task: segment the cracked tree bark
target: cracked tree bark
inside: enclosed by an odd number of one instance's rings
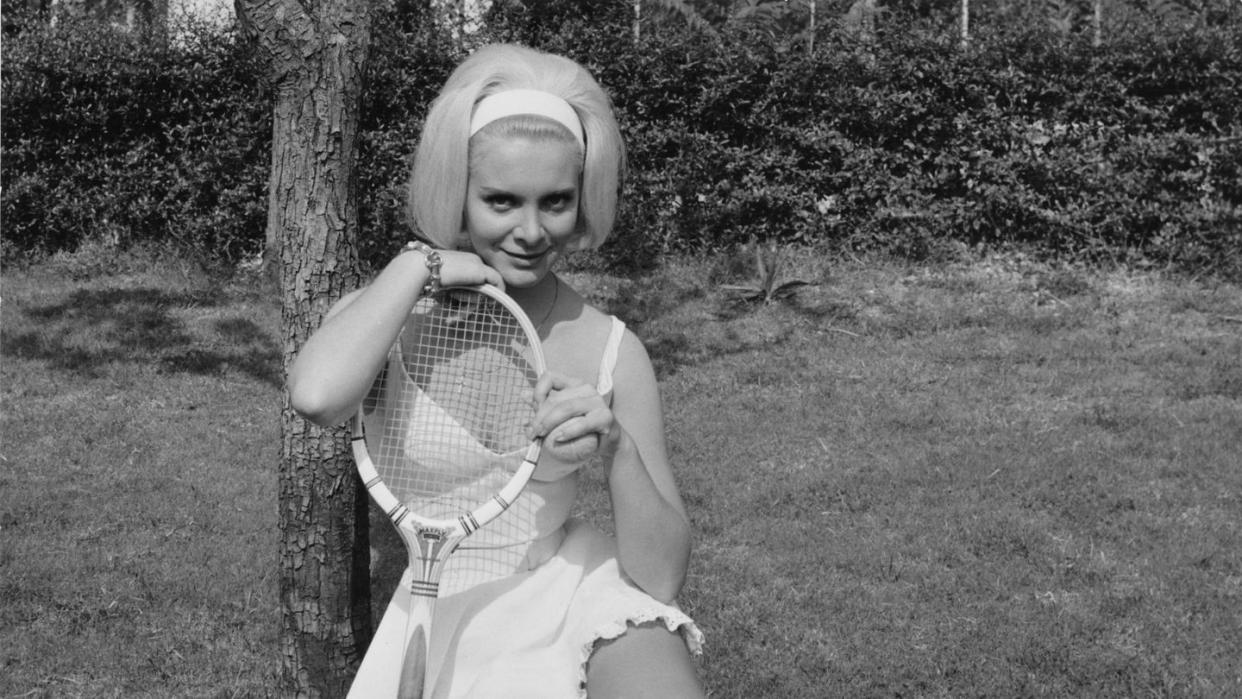
[[[239,22],[268,59],[268,79],[273,89],[273,131],[265,267],[277,266],[283,296],[282,319],[283,360],[285,368],[333,303],[359,284],[356,242],[358,229],[354,174],[361,91],[370,42],[372,9],[369,0],[234,0]],[[280,580],[282,678],[280,696],[343,697],[371,637],[366,496],[356,476],[344,428],[321,429],[305,421],[290,408],[286,390],[281,411],[282,438],[279,471]]]

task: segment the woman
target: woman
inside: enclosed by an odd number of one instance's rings
[[[515,506],[523,535],[501,541],[485,526],[450,561],[443,577],[430,644],[432,697],[703,697],[691,657],[701,646],[701,632],[672,602],[686,579],[691,528],[669,466],[658,387],[644,345],[617,319],[595,309],[553,272],[563,255],[601,245],[612,229],[624,166],[623,144],[607,96],[585,69],[568,59],[510,45],[480,48],[454,71],[429,111],[410,180],[409,212],[420,233],[438,249],[415,243],[396,256],[370,285],[343,298],[298,355],[288,379],[293,407],[319,425],[339,424],[374,386],[405,318],[420,294],[440,286],[490,283],[506,289],[538,327],[549,369],[535,388],[539,409],[532,429],[546,444],[531,482]],[[353,696],[393,696],[401,658],[403,587],[398,590],[354,683]],[[569,517],[582,467],[597,462],[606,468],[616,538]],[[470,558],[512,561],[504,574],[479,580]]]

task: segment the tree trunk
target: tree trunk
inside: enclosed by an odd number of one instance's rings
[[[968,48],[969,44],[969,0],[961,0],[960,5],[960,46],[964,49]]]
[[[807,50],[810,55],[814,55],[814,47],[816,32],[816,6],[817,0],[809,0],[808,39]]]
[[[1102,44],[1102,21],[1103,17],[1102,0],[1093,0],[1093,46],[1099,48]]]
[[[286,367],[335,300],[359,284],[356,241],[358,227],[354,173],[361,92],[370,39],[371,8],[367,1],[323,0],[315,6],[294,0],[236,0],[237,17],[269,57],[270,79],[275,90],[272,165],[269,182],[268,254],[277,253],[283,298],[282,329],[284,363]],[[367,497],[357,479],[344,428],[324,430],[311,425],[290,409],[287,391],[281,408],[282,444],[279,468],[280,594],[282,609],[282,696],[343,696],[371,637]]]

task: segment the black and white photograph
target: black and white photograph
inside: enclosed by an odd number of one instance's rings
[[[1242,697],[1242,0],[0,0],[0,699],[1226,699]]]

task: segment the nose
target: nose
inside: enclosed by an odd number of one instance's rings
[[[544,230],[540,219],[539,212],[536,206],[527,207],[518,226],[514,229],[513,234],[519,241],[528,246],[538,243],[544,237]]]

